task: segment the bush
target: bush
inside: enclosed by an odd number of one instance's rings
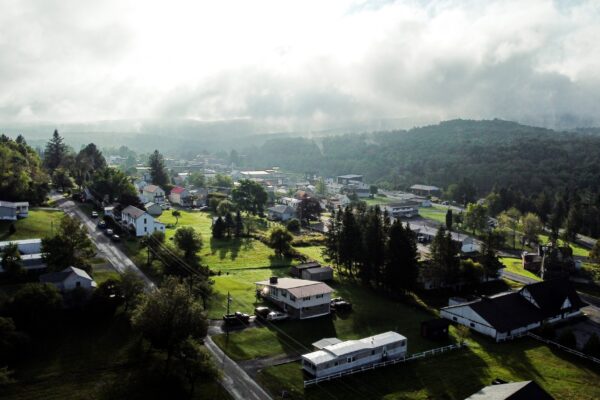
[[[588,340],[584,346],[582,350],[585,353],[593,357],[600,358],[600,339],[596,333],[593,333]]]
[[[573,348],[571,349],[576,349],[577,347],[577,343],[576,338],[572,330],[568,329],[566,330],[565,330],[559,335],[558,339],[558,343],[566,347]]]
[[[300,231],[300,221],[297,219],[295,218],[288,221],[286,226],[289,231],[294,232],[296,233]]]
[[[9,235],[11,235],[15,234],[17,230],[15,225],[16,224],[12,223],[11,224],[9,227]]]

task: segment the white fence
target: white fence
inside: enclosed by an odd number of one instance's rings
[[[304,388],[324,381],[328,381],[350,375],[387,366],[405,362],[423,358],[429,356],[443,353],[452,350],[468,346],[466,342],[461,343],[455,344],[433,349],[418,353],[413,354],[407,357],[402,357],[395,359],[378,363],[368,365],[340,372],[330,375],[307,380],[304,381]]]
[[[578,351],[562,345],[558,343],[545,338],[541,337],[529,332],[527,335],[537,340],[554,346],[574,355],[587,359],[595,363],[600,364],[600,359],[594,357]]]

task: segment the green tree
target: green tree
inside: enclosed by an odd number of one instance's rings
[[[25,272],[22,259],[19,251],[17,243],[10,243],[4,247],[0,254],[1,260],[0,264],[3,270],[8,276],[12,278],[16,278],[20,276]]]
[[[523,216],[521,223],[521,229],[523,232],[523,239],[528,243],[538,243],[539,239],[538,235],[542,232],[543,226],[538,216],[532,213],[528,213]]]
[[[199,172],[193,172],[188,178],[188,183],[193,186],[197,188],[204,188],[206,185],[206,180],[205,175]]]
[[[301,227],[299,219],[293,218],[286,222],[286,228],[291,232],[297,233],[299,232]]]
[[[417,248],[413,234],[408,227],[405,229],[400,221],[396,220],[391,226],[389,230],[389,239],[386,244],[385,249],[385,260],[384,287],[393,292],[410,290],[415,288],[419,272]]]
[[[62,192],[73,187],[73,183],[68,171],[61,167],[57,167],[52,174],[52,182],[55,187],[61,189]]]
[[[513,244],[513,249],[517,248],[516,247],[516,233],[519,228],[519,222],[522,217],[520,211],[513,207],[503,212],[498,216],[498,222],[500,228],[509,230],[512,232]]]
[[[243,235],[244,227],[243,218],[242,220],[241,212],[237,209],[235,220],[235,229],[234,233],[237,238],[239,238]]]
[[[578,205],[573,205],[569,211],[565,224],[564,232],[562,236],[563,240],[568,243],[572,243],[576,241],[578,232],[579,232],[581,224],[581,219]]]
[[[452,285],[458,282],[460,273],[459,266],[458,250],[452,240],[451,233],[446,231],[442,225],[435,236],[430,247],[430,262],[427,276],[435,282],[444,283]]]
[[[268,196],[263,186],[256,182],[245,179],[239,182],[239,186],[233,189],[232,194],[232,200],[240,210],[249,212],[254,215],[263,213],[268,197]]]
[[[149,157],[149,163],[151,179],[152,183],[157,186],[164,187],[170,183],[169,178],[165,168],[164,159],[161,153],[157,149]]]
[[[212,230],[212,234],[213,238],[218,239],[222,239],[224,236],[226,228],[225,222],[223,220],[220,216],[213,220]]]
[[[47,332],[50,326],[55,322],[58,311],[62,308],[63,302],[62,296],[54,286],[49,284],[30,283],[24,286],[16,292],[9,306],[9,312],[19,329],[23,329],[36,334],[39,333]]]
[[[476,286],[480,284],[483,277],[484,277],[485,273],[483,266],[479,263],[475,262],[472,259],[460,260],[460,274],[464,282],[468,285],[472,286]]]
[[[118,285],[118,289],[122,297],[124,304],[124,311],[126,312],[136,307],[140,300],[141,295],[144,294],[145,284],[142,278],[132,269],[128,269],[120,276],[120,281]]]
[[[173,210],[172,212],[172,216],[176,218],[176,223],[175,225],[179,224],[178,223],[179,216],[180,218],[181,216],[181,212],[178,210]]]
[[[92,192],[96,198],[106,200],[107,202],[118,201],[124,207],[131,205],[139,208],[143,208],[135,188],[127,176],[122,172],[113,168],[105,168],[95,172],[88,187]]]
[[[453,221],[452,209],[448,207],[445,218],[446,229],[449,231],[453,230],[452,229]]]
[[[324,196],[327,192],[327,187],[323,178],[320,178],[316,183],[316,191],[318,195]]]
[[[90,271],[90,267],[87,260],[92,257],[95,253],[94,247],[88,235],[87,230],[80,222],[68,215],[64,215],[62,218],[56,234],[52,237],[42,239],[42,248],[43,258],[50,270],[57,271],[72,266]]]
[[[600,239],[598,239],[595,243],[588,255],[589,259],[596,263],[596,264],[600,264]]]
[[[470,203],[467,207],[464,218],[464,224],[467,229],[471,229],[473,234],[476,232],[481,232],[485,231],[488,227],[488,221],[487,210],[485,206],[481,204],[474,203]]]
[[[307,225],[311,220],[318,220],[322,211],[319,201],[317,199],[310,197],[304,197],[298,205],[297,209],[297,213],[301,222],[306,222]]]
[[[175,244],[184,254],[186,261],[196,263],[198,259],[197,252],[201,249],[203,244],[201,235],[191,226],[186,226],[177,229],[173,238]]]
[[[371,195],[375,195],[377,194],[379,189],[378,188],[376,185],[370,185],[370,193]]]
[[[233,181],[231,177],[227,175],[220,174],[216,174],[214,178],[209,179],[208,184],[208,186],[212,187],[221,188],[229,188],[233,187]]]
[[[228,200],[223,200],[218,204],[217,209],[217,214],[220,216],[224,217],[228,214],[234,211],[234,206],[232,202]]]
[[[74,160],[73,175],[78,186],[81,187],[85,184],[90,181],[95,171],[101,170],[107,167],[107,164],[105,159],[94,143],[91,143],[80,150]]]
[[[290,250],[293,237],[286,229],[279,226],[275,226],[270,232],[268,238],[268,242],[270,246],[274,249],[276,254],[280,255],[284,255]]]
[[[67,153],[67,146],[63,142],[63,138],[59,134],[57,130],[55,130],[52,137],[47,144],[44,154],[44,164],[47,169],[52,173],[57,168],[63,164],[65,160]]]
[[[190,398],[194,398],[196,383],[200,377],[210,378],[212,380],[216,380],[219,376],[219,372],[214,363],[210,354],[204,346],[203,346],[196,340],[188,338],[179,347],[177,357],[182,366],[183,372],[189,386],[189,394]]]
[[[144,293],[139,304],[134,311],[131,318],[133,327],[140,332],[145,339],[149,341],[152,347],[159,350],[164,350],[167,354],[165,367],[167,371],[174,351],[179,348],[189,337],[199,339],[206,335],[208,328],[208,322],[200,304],[189,292],[188,288],[173,277],[168,277],[164,281],[159,290],[152,291]]]
[[[485,236],[482,245],[480,261],[483,271],[485,279],[494,278],[498,275],[498,272],[503,266],[497,255],[497,249],[499,248],[502,239],[498,233],[492,231],[488,231]]]

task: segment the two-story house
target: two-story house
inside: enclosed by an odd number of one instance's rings
[[[157,220],[145,211],[133,206],[128,206],[121,212],[121,223],[129,229],[135,232],[135,236],[139,237],[151,234],[155,231],[160,231],[165,232],[165,225]]]
[[[177,186],[170,191],[169,200],[172,204],[184,206],[188,206],[191,205],[191,200],[189,191],[185,188]]]
[[[256,289],[259,296],[277,305],[292,318],[303,319],[311,318],[326,315],[330,313],[331,294],[334,290],[326,284],[321,282],[300,279],[272,277],[268,280],[256,282]]]
[[[148,185],[143,187],[141,196],[145,203],[152,202],[158,204],[163,204],[165,201],[165,191],[159,187],[155,185]]]

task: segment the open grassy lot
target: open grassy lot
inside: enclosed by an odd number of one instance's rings
[[[29,217],[13,221],[0,221],[0,241],[15,240],[38,238],[42,238],[51,235],[53,227],[57,227],[63,214],[62,211],[47,210],[29,209]],[[12,235],[8,232],[11,224],[15,224],[16,232]]]
[[[369,198],[364,200],[365,202],[368,206],[383,205],[391,203],[395,202],[394,201],[394,200],[384,196],[379,195],[375,195],[374,198]]]
[[[306,246],[304,247],[295,247],[295,250],[305,255],[311,259],[316,261],[324,265],[330,264],[324,258],[322,254],[322,250],[324,249],[324,246]]]
[[[286,390],[292,399],[342,399],[346,400],[363,399],[463,399],[476,392],[482,387],[490,384],[493,379],[498,378],[511,381],[534,380],[542,386],[558,399],[600,399],[600,387],[596,384],[600,376],[600,368],[585,362],[566,353],[551,349],[542,344],[531,339],[521,339],[514,342],[497,344],[481,336],[470,338],[470,347],[429,358],[384,368],[321,384],[304,389],[302,384],[303,378],[299,363],[293,363],[267,368],[259,372],[258,380],[273,394]],[[408,339],[409,349],[411,345],[411,338]]]
[[[445,224],[445,218],[448,207],[439,205],[434,205],[431,207],[420,207],[418,211],[420,216],[424,218],[432,220],[441,224]]]
[[[420,337],[420,323],[434,316],[415,306],[411,306],[384,298],[370,290],[353,283],[345,281],[331,286],[335,289],[335,295],[344,297],[352,302],[354,310],[346,315],[319,318],[300,321],[284,321],[261,328],[248,329],[244,331],[214,337],[215,342],[234,359],[241,360],[284,353],[302,353],[307,351],[312,343],[324,337],[337,337],[343,339],[356,339],[390,330],[395,330],[409,338],[409,351],[415,352],[443,345]]]
[[[537,280],[542,280],[540,277],[526,270],[522,266],[522,260],[518,258],[500,257],[502,264],[506,266],[506,270],[513,273]]]

